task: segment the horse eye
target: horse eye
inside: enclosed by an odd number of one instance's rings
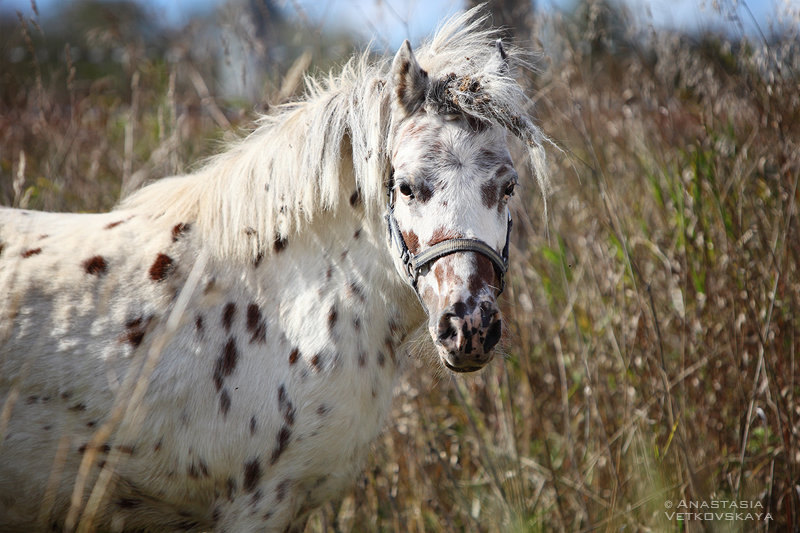
[[[517,185],[513,182],[510,182],[506,187],[504,191],[505,196],[509,197],[514,195],[515,189],[515,185]]]
[[[398,188],[399,188],[400,193],[404,196],[411,198],[413,198],[413,193],[411,188],[409,184],[407,183],[401,183]]]

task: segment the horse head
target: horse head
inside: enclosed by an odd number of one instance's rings
[[[494,121],[488,121],[466,112],[458,104],[458,95],[467,95],[474,105],[480,97],[480,79],[459,79],[454,75],[433,81],[419,64],[406,40],[392,62],[392,117],[390,151],[391,177],[388,184],[389,200],[387,219],[396,267],[414,289],[428,314],[428,329],[444,366],[455,372],[469,372],[481,369],[492,359],[494,349],[501,337],[502,325],[497,299],[504,285],[511,220],[507,204],[517,183],[517,176],[506,142],[506,128]],[[505,51],[498,41],[496,59],[486,68],[505,69]]]

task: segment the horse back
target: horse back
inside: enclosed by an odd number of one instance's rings
[[[59,516],[69,505],[69,482],[52,493],[54,499],[43,504],[41,488],[51,486],[59,476],[72,481],[99,428],[108,420],[109,414],[131,368],[140,373],[149,337],[164,326],[164,319],[185,281],[182,259],[188,252],[189,223],[171,223],[156,217],[118,210],[103,214],[63,214],[0,208],[0,411],[0,444],[4,460],[0,464],[0,515],[5,515],[0,523],[31,525],[40,511],[49,507]],[[109,444],[100,442],[94,451],[104,458]],[[123,452],[130,448],[123,443],[119,447]]]

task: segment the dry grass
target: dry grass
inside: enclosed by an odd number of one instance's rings
[[[505,301],[507,321],[506,357],[475,377],[436,376],[424,361],[414,361],[395,404],[392,424],[380,439],[365,474],[351,494],[314,515],[309,531],[575,531],[588,529],[642,531],[786,531],[800,528],[800,423],[798,353],[800,349],[800,227],[797,222],[800,163],[800,58],[797,34],[731,43],[720,37],[689,38],[660,32],[629,37],[603,4],[593,3],[583,20],[549,19],[539,28],[552,56],[542,74],[528,79],[542,125],[565,151],[550,158],[556,189],[549,201],[549,233],[543,227],[539,194],[530,178],[515,212],[511,274]],[[252,103],[227,102],[215,95],[214,68],[188,51],[189,34],[171,36],[171,62],[137,45],[111,75],[93,75],[63,53],[58,61],[33,61],[30,56],[47,42],[34,19],[13,22],[15,36],[27,59],[4,72],[0,105],[0,203],[55,210],[102,210],[145,178],[182,171],[214,148],[213,140],[247,122]],[[746,520],[706,522],[668,518],[681,502],[757,502],[773,522]],[[264,101],[275,101],[284,89],[277,77],[267,82]],[[87,37],[106,44],[97,33]]]

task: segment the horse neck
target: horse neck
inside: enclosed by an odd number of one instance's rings
[[[362,350],[373,354],[380,349],[388,357],[394,357],[394,349],[424,321],[424,313],[414,293],[396,272],[387,242],[387,231],[379,212],[368,216],[357,202],[344,199],[338,209],[320,213],[306,226],[277,246],[255,271],[255,289],[263,294],[271,294],[270,298],[280,310],[288,336],[312,335],[320,338],[320,349],[326,346],[338,346],[357,357]]]

